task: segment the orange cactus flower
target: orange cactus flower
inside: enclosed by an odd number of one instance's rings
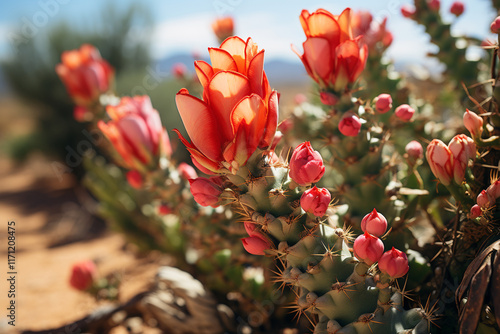
[[[203,61],[195,61],[195,69],[203,88],[203,99],[199,99],[189,94],[188,89],[181,89],[176,96],[176,104],[185,127],[192,142],[191,144],[175,129],[190,153],[194,164],[202,171],[209,174],[235,172],[246,163],[248,159],[258,147],[266,148],[271,145],[276,131],[278,118],[278,95],[270,86],[263,68],[264,50],[259,51],[257,45],[249,38],[246,42],[238,37],[230,37],[223,42],[219,48],[209,48],[211,65]]]
[[[106,123],[102,120],[98,122],[98,127],[111,142],[123,160],[123,164],[126,168],[144,171],[146,166],[150,164],[155,160],[164,155],[170,156],[172,150],[170,144],[169,138],[165,130],[162,126],[158,112],[152,106],[149,96],[136,96],[134,97],[123,97],[118,105],[114,106],[111,105],[107,106],[107,112],[111,119]]]
[[[78,49],[63,52],[61,57],[62,63],[56,65],[56,71],[66,87],[67,90],[77,105],[84,106],[90,106],[98,100],[100,95],[108,91],[112,83],[114,75],[114,71],[110,65],[106,61],[102,59],[98,50],[93,45],[85,44]]]
[[[212,24],[212,28],[214,33],[220,42],[224,41],[227,37],[233,36],[234,32],[234,22],[233,18],[228,16],[229,17],[224,17],[216,19]]]
[[[363,70],[365,66],[368,53],[368,47],[361,40],[361,36],[353,38],[351,23],[351,11],[348,7],[339,16],[335,16],[329,12],[323,9],[319,9],[311,14],[307,10],[303,10],[300,17],[301,23],[307,39],[303,44],[304,53],[302,56],[294,49],[296,53],[301,59],[309,75],[324,89],[332,89],[336,91],[342,91],[349,84],[355,82]]]

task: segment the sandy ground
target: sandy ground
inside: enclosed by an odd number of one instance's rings
[[[120,291],[120,300],[125,301],[145,289],[150,284],[159,265],[168,261],[158,254],[152,254],[145,258],[136,257],[121,235],[107,231],[102,223],[93,218],[81,204],[81,191],[75,190],[74,183],[71,177],[66,177],[61,182],[53,175],[49,162],[39,159],[35,159],[23,167],[19,167],[4,159],[0,159],[0,323],[0,333],[16,332],[28,329],[35,330],[55,328],[84,317],[99,305],[91,296],[73,289],[68,285],[71,265],[79,260],[92,259],[97,263],[100,277],[115,273],[123,276]],[[15,298],[8,298],[9,289],[7,255],[8,240],[7,225],[9,221],[15,221],[16,252],[15,257]],[[7,309],[11,300],[15,300],[15,327],[8,325]]]

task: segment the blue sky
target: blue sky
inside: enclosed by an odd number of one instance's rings
[[[388,56],[395,59],[424,64],[425,54],[432,49],[427,40],[422,27],[401,16],[399,8],[411,0],[349,0],[309,1],[291,0],[287,1],[253,0],[187,0],[183,1],[161,0],[144,0],[139,3],[150,8],[154,18],[155,27],[151,36],[153,41],[152,54],[156,59],[181,52],[191,52],[206,53],[206,48],[217,43],[209,25],[217,16],[230,15],[235,18],[237,34],[243,37],[251,36],[260,48],[266,49],[266,58],[283,58],[291,60],[298,59],[290,49],[290,43],[300,47],[305,38],[300,25],[298,17],[302,9],[314,10],[321,7],[335,13],[340,13],[347,5],[354,9],[369,9],[377,20],[387,16],[389,28],[394,33],[394,41],[388,52]],[[8,57],[9,32],[13,27],[34,24],[41,35],[53,23],[65,20],[79,26],[88,26],[110,2],[123,7],[137,0],[110,0],[106,1],[92,0],[18,0],[16,1],[2,1],[0,8],[0,57]],[[465,33],[481,38],[492,36],[489,32],[489,25],[495,16],[488,0],[465,0],[466,12],[458,19],[447,12],[453,0],[441,0],[441,11],[447,21],[454,21],[452,32]]]

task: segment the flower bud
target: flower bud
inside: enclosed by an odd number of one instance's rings
[[[196,179],[198,176],[196,170],[190,165],[186,163],[183,162],[178,165],[177,170],[182,178],[185,180]]]
[[[416,11],[415,7],[414,7],[410,5],[403,5],[401,8],[401,12],[403,16],[407,18],[411,18],[414,14],[415,16]]]
[[[481,136],[483,129],[483,119],[475,113],[470,111],[467,108],[466,111],[463,116],[463,121],[464,125],[470,133],[473,138],[477,138]]]
[[[377,112],[381,113],[385,113],[389,111],[392,107],[392,99],[391,95],[387,94],[380,94],[379,96],[375,98],[375,108]]]
[[[323,91],[321,92],[320,93],[320,99],[323,104],[329,106],[333,106],[338,102],[339,98],[335,95],[331,93]]]
[[[354,114],[349,112],[347,112],[343,117],[339,123],[338,127],[340,132],[344,135],[347,136],[356,136],[359,134],[361,127],[361,122],[359,118]]]
[[[165,204],[161,204],[158,208],[158,213],[161,215],[165,215],[173,213],[173,211],[169,206]]]
[[[382,255],[384,251],[384,245],[382,241],[377,237],[365,232],[365,233],[357,237],[355,241],[353,246],[354,250],[354,255],[360,260],[371,266],[373,263],[377,262]]]
[[[361,228],[365,233],[369,233],[378,237],[382,236],[386,232],[388,223],[385,217],[381,214],[376,211],[374,208],[373,211],[364,217],[361,222]]]
[[[476,151],[476,147],[474,141],[470,138],[463,134],[461,134],[452,138],[452,139],[448,145],[449,149],[453,155],[453,173],[454,179],[457,184],[461,184],[465,176],[465,171],[468,166],[469,159],[475,159]]]
[[[463,2],[459,1],[454,1],[456,2],[453,2],[450,8],[450,13],[451,13],[458,17],[458,16],[462,15],[465,9],[465,6]]]
[[[323,160],[319,152],[313,150],[309,142],[304,142],[295,149],[292,155],[289,166],[290,166],[290,170],[289,175],[296,183],[302,186],[318,182],[325,172],[325,167],[323,163]]]
[[[271,243],[266,239],[262,236],[258,235],[254,235],[246,238],[241,239],[243,246],[248,253],[255,255],[265,255],[264,251],[267,249],[271,248]]]
[[[413,140],[406,145],[405,150],[409,157],[415,160],[420,159],[423,157],[423,148],[421,144],[417,141]]]
[[[482,212],[481,207],[477,204],[475,204],[471,209],[469,217],[470,219],[474,219],[480,216],[481,216]]]
[[[476,200],[477,204],[478,205],[482,208],[486,208],[490,206],[490,201],[487,193],[486,190],[482,190],[478,195]]]
[[[208,206],[215,207],[219,206],[219,198],[223,191],[222,180],[218,177],[212,177],[208,179],[203,177],[197,177],[199,178],[189,180],[190,186],[190,190],[194,198],[197,203],[203,206]]]
[[[84,261],[73,264],[71,271],[70,285],[74,288],[81,291],[86,290],[91,287],[95,278],[96,274],[96,267],[93,261],[89,260]]]
[[[490,203],[494,204],[496,201],[500,196],[500,180],[497,180],[489,186],[486,190],[487,195],[490,202]]]
[[[172,73],[175,78],[180,79],[184,78],[185,75],[187,71],[187,67],[182,63],[175,63],[172,67]]]
[[[378,266],[382,273],[386,273],[393,279],[399,278],[403,276],[408,272],[409,268],[408,260],[406,255],[403,251],[398,250],[393,247],[390,251],[385,252],[381,257],[378,262]]]
[[[126,176],[127,180],[130,185],[135,189],[140,189],[143,185],[143,180],[142,176],[139,172],[135,170],[132,170],[128,172],[127,171]]]
[[[427,160],[431,169],[433,173],[439,180],[442,184],[446,186],[450,184],[453,177],[453,155],[448,146],[438,139],[433,139],[427,148],[426,155]]]
[[[329,205],[331,200],[331,195],[329,191],[325,188],[317,188],[315,185],[314,187],[305,191],[302,195],[300,201],[301,206],[303,210],[314,215],[318,217],[324,216]]]
[[[439,11],[440,7],[440,0],[428,0],[427,3],[430,9],[435,11]]]
[[[407,104],[403,104],[396,108],[395,113],[398,118],[404,121],[409,121],[413,116],[415,112],[415,110]]]
[[[500,32],[500,16],[497,16],[494,21],[491,23],[490,28],[491,32],[497,34],[499,34]]]

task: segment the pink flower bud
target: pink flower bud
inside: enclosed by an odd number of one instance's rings
[[[76,121],[81,122],[89,121],[92,117],[92,113],[82,106],[75,106],[73,113],[73,116]]]
[[[416,11],[415,7],[414,7],[410,5],[403,5],[401,8],[401,12],[403,16],[407,18],[411,18],[414,14],[415,16]]]
[[[428,0],[428,2],[427,2],[430,9],[435,11],[439,11],[440,7],[440,0]]]
[[[331,195],[329,191],[325,188],[317,188],[315,185],[314,187],[305,191],[302,195],[300,201],[301,206],[303,210],[314,215],[318,217],[324,216],[329,205],[331,200]]]
[[[126,173],[126,177],[128,182],[132,187],[136,189],[140,189],[143,185],[143,180],[142,176],[139,172],[135,170],[132,170]]]
[[[475,113],[470,111],[467,108],[466,111],[463,116],[463,121],[465,126],[470,133],[473,138],[477,138],[481,136],[483,129],[483,119]]]
[[[182,63],[177,63],[172,66],[172,73],[176,78],[181,79],[184,77],[187,71],[187,67]]]
[[[365,232],[364,234],[357,237],[355,241],[353,246],[354,250],[354,255],[360,260],[371,266],[373,263],[377,262],[382,255],[384,251],[384,245],[382,241],[377,237]]]
[[[475,159],[476,151],[476,147],[474,141],[470,138],[463,134],[461,134],[452,138],[448,146],[453,155],[453,173],[454,179],[457,184],[461,184],[465,176],[465,171],[468,166],[469,159]]]
[[[74,288],[81,291],[86,290],[91,287],[96,275],[96,267],[93,261],[89,260],[85,260],[74,264],[71,270],[70,285]]]
[[[426,155],[427,160],[431,169],[433,173],[439,180],[445,186],[449,185],[453,176],[453,155],[448,146],[438,139],[433,139],[427,148]]]
[[[196,171],[193,167],[188,164],[183,162],[182,164],[181,162],[177,168],[177,169],[181,177],[185,180],[196,179],[198,176]]]
[[[344,135],[347,136],[356,136],[359,134],[361,127],[361,122],[359,118],[354,114],[349,112],[347,112],[343,117],[339,123],[338,127],[340,132]]]
[[[323,163],[323,160],[319,152],[313,150],[309,142],[304,142],[295,149],[293,153],[289,164],[290,168],[289,175],[296,183],[302,186],[318,182],[325,172],[325,167]]]
[[[320,99],[323,104],[329,106],[333,106],[338,102],[339,98],[335,95],[331,93],[323,91],[321,92],[320,93]]]
[[[271,248],[271,244],[268,240],[261,236],[257,235],[253,236],[241,239],[243,246],[248,253],[255,255],[265,255],[264,251],[267,249]]]
[[[477,204],[475,204],[471,209],[469,217],[470,219],[474,219],[482,215],[482,211],[480,206]]]
[[[450,8],[450,12],[456,16],[458,17],[458,16],[462,15],[465,9],[465,6],[463,2],[459,1],[454,1],[456,2],[453,2]]]
[[[386,232],[388,223],[385,217],[381,214],[376,211],[374,208],[373,211],[364,217],[361,222],[361,228],[365,233],[369,233],[378,237],[382,236]]]
[[[308,101],[308,100],[307,96],[301,93],[295,94],[294,101],[296,105],[301,105],[303,103]]]
[[[396,108],[395,113],[398,118],[404,121],[409,121],[413,116],[415,112],[415,110],[407,104],[403,104]]]
[[[493,205],[500,196],[500,180],[497,180],[489,186],[486,190],[487,195],[489,200]]]
[[[173,211],[169,206],[165,204],[161,204],[158,208],[158,213],[161,215],[165,215],[173,213]]]
[[[497,16],[494,21],[491,23],[490,28],[491,32],[497,34],[499,34],[500,32],[500,16]]]
[[[406,255],[403,251],[398,250],[393,247],[390,251],[385,252],[381,257],[378,262],[378,266],[382,273],[388,274],[392,279],[399,278],[403,276],[408,272],[409,268],[408,260]]]
[[[409,157],[416,160],[417,159],[421,159],[423,156],[423,148],[421,144],[417,141],[413,140],[406,145],[405,150]]]
[[[482,208],[486,208],[490,206],[490,201],[487,194],[486,190],[482,190],[478,195],[476,200],[477,204],[478,205]]]
[[[212,177],[208,179],[203,177],[197,177],[199,178],[189,180],[190,186],[190,190],[194,198],[197,203],[203,206],[208,206],[215,207],[219,206],[219,198],[223,191],[222,182],[221,177]]]
[[[392,107],[392,99],[391,95],[387,94],[380,94],[379,96],[375,98],[375,109],[380,113],[385,113],[389,111]]]

